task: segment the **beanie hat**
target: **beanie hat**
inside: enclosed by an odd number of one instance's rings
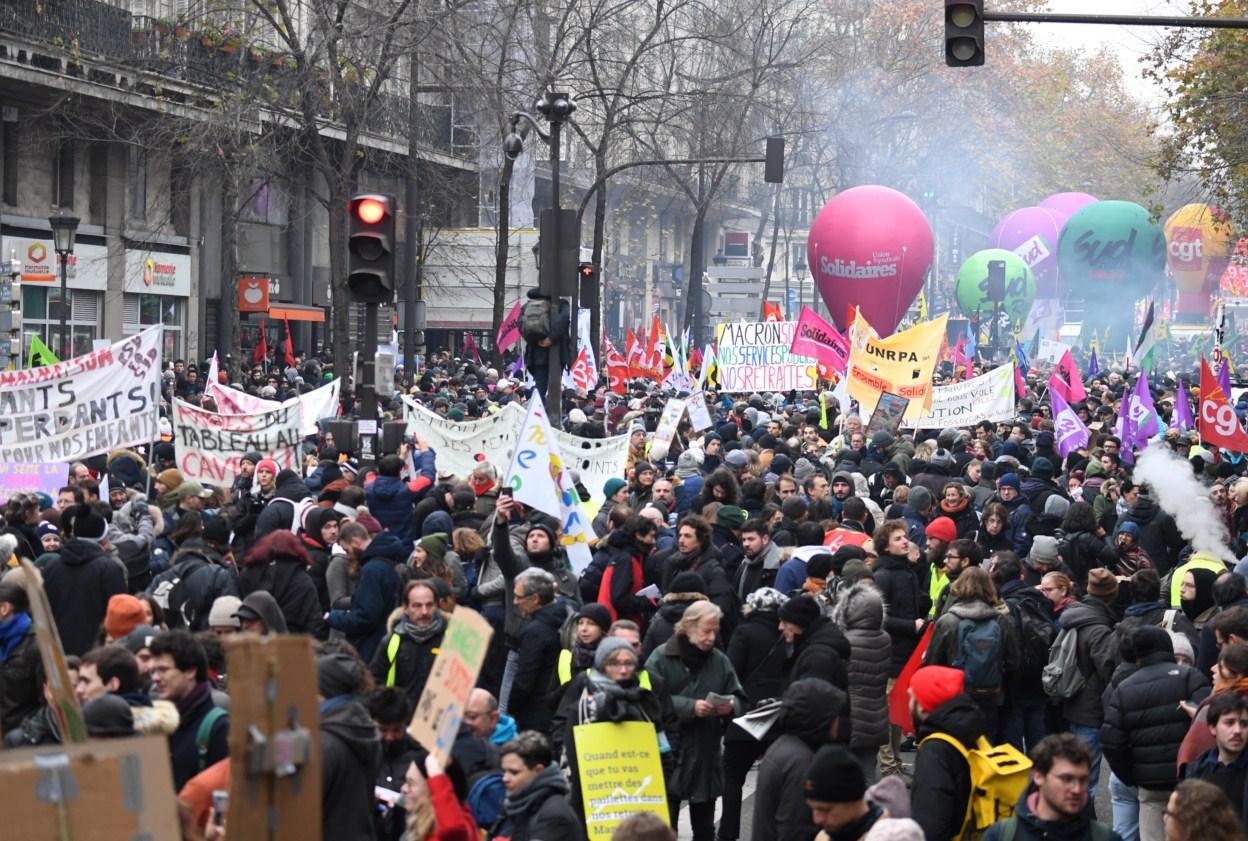
[[[211,607],[208,619],[208,628],[227,627],[237,629],[241,628],[241,623],[236,615],[242,602],[237,596],[225,595],[215,599]]]
[[[1032,462],[1031,473],[1035,478],[1048,480],[1053,478],[1054,472],[1054,466],[1049,459],[1042,457],[1038,457]]]
[[[743,450],[736,449],[729,452],[724,458],[725,464],[734,468],[745,468],[749,463],[749,458]]]
[[[846,584],[851,586],[861,580],[873,580],[873,572],[864,561],[856,559],[852,559],[844,565],[841,576],[844,580]]]
[[[634,476],[639,476],[645,472],[655,472],[654,466],[648,462],[644,461],[637,461],[634,465]]]
[[[447,535],[443,533],[435,533],[423,537],[416,545],[424,551],[430,559],[441,561],[445,559],[448,546],[448,542]]]
[[[882,449],[891,446],[894,442],[893,436],[886,430],[878,430],[872,437],[872,442],[877,448]]]
[[[930,491],[921,485],[912,487],[909,492],[908,499],[909,505],[916,511],[922,512],[930,508],[932,504],[932,497]]]
[[[799,482],[803,482],[815,473],[815,467],[808,458],[798,458],[794,465],[794,476]]]
[[[1069,500],[1055,493],[1046,500],[1044,508],[1044,514],[1060,517],[1064,517],[1068,510],[1071,504]]]
[[[846,803],[861,800],[866,792],[866,780],[860,764],[849,751],[839,744],[823,746],[815,755],[806,772],[804,784],[804,796],[809,800],[832,803]]]
[[[777,612],[790,599],[787,595],[771,587],[762,587],[749,594],[746,598],[746,603],[743,609],[743,613],[748,616],[758,612]]]
[[[1178,657],[1182,656],[1186,657],[1189,661],[1194,662],[1196,658],[1190,639],[1183,633],[1172,631],[1169,632],[1173,650],[1177,662]]]
[[[532,524],[528,532],[539,530],[544,532],[548,537],[552,549],[558,549],[559,546],[558,539],[555,529],[547,523],[539,521]]]
[[[157,474],[156,481],[160,482],[171,490],[182,484],[184,480],[180,471],[174,468],[169,468]]]
[[[931,466],[947,469],[953,465],[953,457],[949,450],[941,448],[934,451],[930,459]]]
[[[114,641],[125,637],[145,620],[144,606],[140,600],[133,595],[125,594],[115,594],[108,601],[104,622],[104,626],[107,636]]]
[[[107,531],[108,523],[92,506],[84,504],[70,506],[62,512],[62,524],[74,538],[96,543],[100,542],[104,537]]]
[[[876,821],[869,832],[863,837],[863,841],[924,841],[925,837],[924,831],[916,821],[910,818],[883,818]]]
[[[1125,533],[1129,534],[1138,540],[1139,534],[1139,529],[1137,524],[1128,520],[1124,520],[1123,522],[1119,523],[1115,530],[1115,538],[1118,534]]]
[[[780,621],[791,623],[804,629],[816,621],[821,614],[819,605],[812,596],[805,594],[787,600],[779,609],[779,617]]]
[[[347,654],[337,653],[320,657],[316,661],[318,693],[327,700],[339,696],[356,694],[364,681],[357,660]]]
[[[263,459],[263,455],[261,453],[254,451],[245,453],[241,458],[240,461],[246,461],[252,463],[254,467],[259,464]]]
[[[106,693],[85,704],[82,710],[83,720],[90,738],[111,738],[135,736],[135,727],[133,714],[129,705],[124,699],[113,693]]]
[[[41,522],[36,531],[36,535],[40,539],[48,535],[59,535],[59,530],[56,525],[49,522]]]
[[[594,668],[599,672],[603,671],[609,657],[613,654],[621,650],[630,652],[635,660],[639,660],[639,656],[632,646],[622,638],[614,637],[607,637],[600,641],[595,651],[594,662]]]
[[[718,509],[716,516],[716,521],[717,525],[734,530],[741,528],[748,519],[748,514],[742,509],[736,506],[726,505]]]
[[[842,545],[832,556],[832,571],[836,574],[841,574],[845,565],[851,560],[856,559],[865,561],[867,557],[867,553],[861,547],[849,545]]]
[[[778,476],[792,472],[793,466],[791,459],[787,456],[783,454],[777,454],[771,460],[769,467],[771,472]]]
[[[956,526],[951,518],[942,516],[936,518],[926,526],[925,531],[926,536],[938,539],[946,543],[950,543],[957,538],[957,533]]]
[[[627,487],[627,483],[624,479],[617,477],[612,477],[604,483],[603,493],[606,498],[612,497],[623,488]]]
[[[703,580],[698,573],[686,570],[679,573],[672,578],[666,593],[677,593],[681,594],[702,593],[705,588]]]
[[[1033,563],[1037,561],[1052,564],[1058,562],[1059,552],[1059,546],[1056,538],[1048,535],[1038,535],[1034,539],[1027,559]]]
[[[1087,594],[1103,601],[1113,601],[1117,596],[1119,585],[1118,580],[1110,570],[1102,568],[1097,568],[1089,571],[1087,589]]]
[[[256,471],[265,470],[271,472],[275,477],[279,471],[277,464],[272,458],[262,458],[256,465]]]
[[[929,713],[963,692],[965,677],[964,670],[942,666],[924,666],[916,671],[911,680],[910,691],[920,708]]]
[[[1055,442],[1055,436],[1053,432],[1046,430],[1037,434],[1036,441],[1038,447],[1047,448],[1052,447]],[[1034,471],[1034,463],[1033,465],[1033,473]]]
[[[1006,487],[1010,487],[1017,491],[1021,489],[1021,484],[1018,475],[1012,472],[1008,472],[998,477],[997,482],[998,489]]]
[[[576,615],[578,619],[589,619],[601,628],[604,633],[608,631],[612,623],[611,613],[606,606],[595,602],[584,604]]]
[[[160,633],[159,629],[147,624],[141,624],[136,627],[123,639],[118,640],[130,653],[136,655],[141,651],[149,646],[151,639]]]
[[[811,557],[807,564],[806,573],[807,577],[816,579],[825,580],[830,577],[833,571],[833,555],[826,552],[822,552]]]

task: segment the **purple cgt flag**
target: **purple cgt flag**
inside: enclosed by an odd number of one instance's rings
[[[1050,390],[1051,404],[1055,427],[1056,446],[1059,454],[1064,460],[1073,452],[1079,448],[1087,445],[1089,438],[1089,430],[1070,406],[1056,391]]]

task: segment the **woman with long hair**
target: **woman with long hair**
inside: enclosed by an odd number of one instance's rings
[[[1185,780],[1179,783],[1171,795],[1163,814],[1166,841],[1244,841],[1245,836],[1238,816],[1221,789],[1210,783],[1200,780]]]
[[[693,512],[702,513],[704,506],[713,502],[729,506],[736,506],[740,497],[740,488],[736,478],[731,471],[725,468],[718,468],[705,478],[702,490],[693,506]]]
[[[406,813],[406,826],[402,841],[476,841],[480,836],[471,814],[458,797],[449,776],[445,773],[434,754],[426,755],[424,772],[413,761],[409,766],[401,791]]]
[[[1009,513],[1003,504],[997,502],[991,502],[984,506],[981,517],[980,525],[975,537],[976,542],[982,549],[985,557],[990,557],[994,552],[1004,550],[1014,551],[1014,546],[1009,533]]]

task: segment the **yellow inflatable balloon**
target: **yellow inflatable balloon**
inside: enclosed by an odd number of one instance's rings
[[[1166,221],[1164,231],[1168,252],[1168,264],[1180,293],[1199,293],[1204,289],[1211,264],[1222,263],[1229,257],[1234,245],[1234,232],[1231,224],[1220,210],[1207,204],[1194,203],[1183,206]]]

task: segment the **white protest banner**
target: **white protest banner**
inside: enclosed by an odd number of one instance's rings
[[[504,484],[512,487],[515,500],[559,519],[562,524],[560,539],[575,572],[580,575],[592,560],[588,542],[595,538],[566,465],[558,452],[559,447],[548,421],[540,396],[535,391],[531,397],[527,413],[516,444],[516,449],[504,477]]]
[[[254,414],[237,414],[223,415],[205,410],[180,400],[175,400],[173,415],[177,466],[184,478],[218,486],[231,486],[238,473],[239,462],[244,454],[254,451],[274,460],[280,469],[300,470],[299,449],[302,438],[300,409],[297,400],[289,401],[273,411]]]
[[[998,367],[970,380],[946,386],[938,386],[933,389],[931,412],[917,418],[904,420],[901,427],[912,429],[938,429],[951,426],[967,426],[983,421],[1004,421],[1015,417],[1015,397],[1013,373],[1013,364],[1009,363]]]
[[[677,432],[678,426],[686,407],[686,400],[672,397],[665,405],[660,416],[649,454],[652,461],[661,462],[665,459]]]
[[[525,411],[517,404],[508,404],[498,413],[479,420],[452,421],[428,410],[404,395],[405,416],[408,434],[422,434],[435,451],[439,468],[453,472],[456,476],[467,479],[478,465],[476,454],[483,454],[486,460],[497,467],[510,462],[515,444],[525,417]],[[575,470],[594,501],[599,504],[604,500],[603,490],[606,480],[615,477],[623,478],[627,459],[629,435],[618,435],[603,439],[585,438],[555,429],[555,435],[563,459],[570,469]]]
[[[301,421],[301,430],[304,435],[315,435],[319,430],[317,421],[323,418],[337,416],[341,381],[336,379],[323,386],[296,398],[300,401]],[[255,397],[245,392],[210,382],[204,389],[216,401],[218,413],[227,415],[248,414],[260,414],[276,411],[286,404]]]
[[[692,393],[688,398],[687,406],[693,431],[698,432],[710,428],[713,424],[710,414],[707,408],[703,392],[699,390]]]
[[[1061,360],[1065,353],[1072,350],[1071,345],[1062,342],[1045,339],[1041,339],[1039,346],[1037,355],[1031,361],[1033,365],[1038,362],[1044,362],[1054,366]]]
[[[814,390],[816,386],[816,365],[813,359],[792,354],[790,349],[797,326],[796,322],[723,323],[718,345],[718,379],[721,391],[733,393],[763,391]]]
[[[240,390],[221,385],[213,381],[209,381],[205,386],[205,393],[216,402],[218,412],[222,414],[254,414],[277,409],[281,406],[280,402],[259,398]]]
[[[157,424],[160,389],[160,347],[162,328],[158,325],[102,349],[51,365],[14,371],[0,371],[0,462],[70,462],[115,449],[152,442],[160,435]]]

